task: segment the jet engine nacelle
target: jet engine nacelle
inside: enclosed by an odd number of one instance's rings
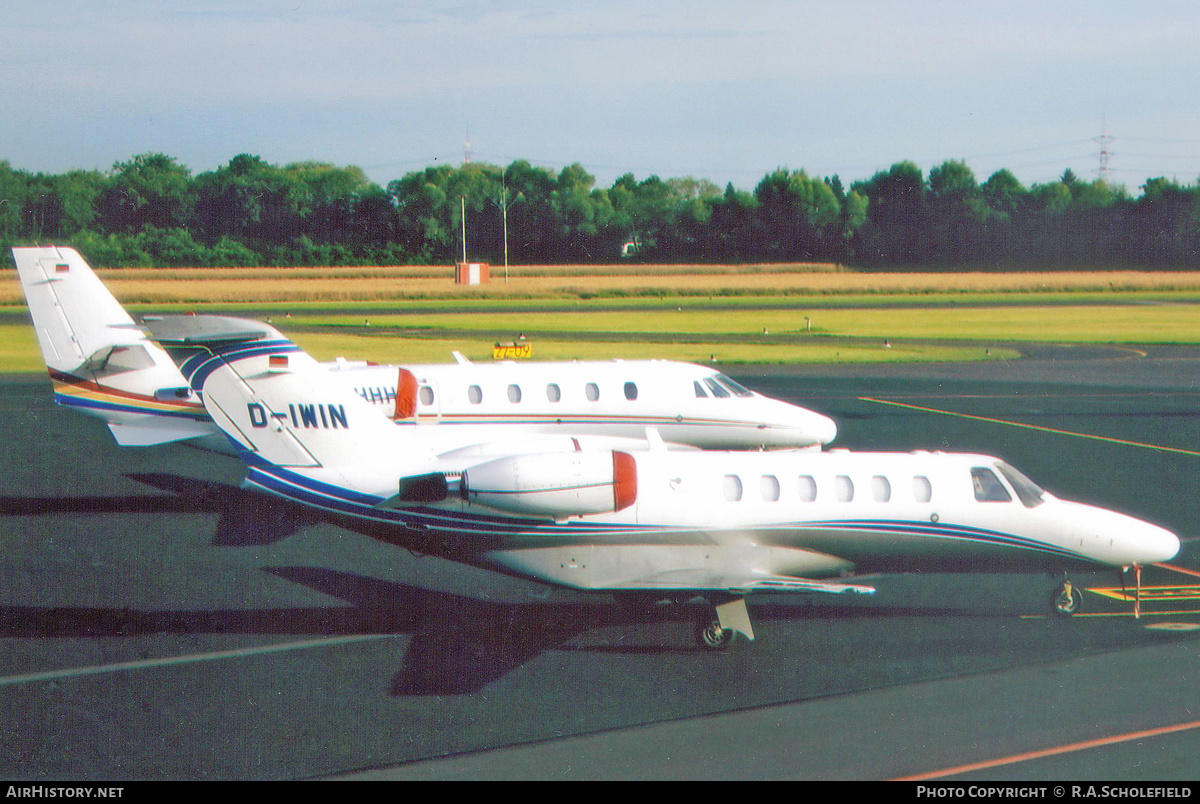
[[[509,456],[471,467],[463,473],[459,494],[468,502],[510,512],[558,517],[616,512],[632,505],[636,499],[636,462],[630,454],[618,451],[593,451],[589,452],[553,453]]]

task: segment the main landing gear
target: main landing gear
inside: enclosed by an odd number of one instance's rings
[[[732,596],[722,602],[713,604],[710,609],[707,604],[695,628],[695,635],[699,646],[707,651],[722,652],[729,650],[736,640],[740,632],[747,640],[754,641],[754,636],[744,598]]]
[[[1061,585],[1051,597],[1051,608],[1056,615],[1065,617],[1073,615],[1081,609],[1082,597],[1080,590],[1072,585],[1068,579],[1064,579]]]
[[[736,640],[738,634],[734,630],[722,627],[720,621],[715,616],[706,613],[698,620],[695,630],[697,644],[703,649],[714,652],[723,652],[729,650]]]

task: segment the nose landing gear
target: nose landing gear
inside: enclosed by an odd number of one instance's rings
[[[1134,572],[1135,578],[1134,599],[1134,616],[1136,620],[1140,618],[1141,605],[1142,566],[1137,564],[1132,565]],[[1125,586],[1124,578],[1124,574],[1130,567],[1123,567],[1121,573],[1122,588]]]
[[[1082,593],[1066,578],[1061,585],[1051,597],[1051,608],[1056,615],[1066,617],[1073,615],[1080,610],[1082,602]]]

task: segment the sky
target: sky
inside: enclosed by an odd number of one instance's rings
[[[1146,177],[1163,176],[1194,183],[1200,174],[1200,5],[1192,0],[955,0],[638,1],[626,0],[555,1],[209,0],[0,0],[0,160],[33,172],[101,169],[148,151],[168,154],[197,173],[217,168],[243,152],[276,164],[314,160],[361,167],[380,185],[430,165],[463,163],[467,138],[474,161],[503,165],[520,158],[556,170],[578,161],[606,187],[622,174],[700,177],[748,191],[776,167],[840,177],[847,186],[907,158],[927,170],[952,158],[966,161],[980,182],[1003,167],[1027,184],[1056,180],[1068,167],[1084,179],[1097,178],[1104,150],[1111,180],[1137,194]]]

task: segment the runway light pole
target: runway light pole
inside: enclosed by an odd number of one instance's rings
[[[502,167],[502,198],[501,202],[503,227],[503,242],[505,273],[505,284],[508,284],[509,268],[509,252],[507,230],[507,213],[509,206],[507,198],[506,167]],[[513,204],[520,202],[525,197],[519,192]]]
[[[465,196],[461,196],[461,216],[462,238],[462,262],[467,263],[467,245],[465,219]]]

